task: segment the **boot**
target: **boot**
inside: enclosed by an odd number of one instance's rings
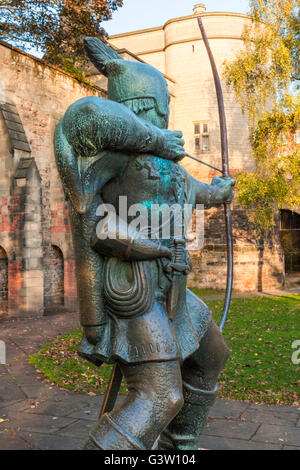
[[[214,403],[217,396],[218,389],[217,384],[214,389],[209,391],[198,389],[184,382],[183,383],[184,406],[178,414],[163,432],[160,437],[158,444],[158,450],[197,450],[201,434],[206,423],[208,414],[210,409]]]
[[[145,447],[134,437],[130,435],[127,431],[123,429],[116,423],[112,419],[109,415],[105,413],[92,429],[89,434],[89,438],[82,449],[85,450],[145,450]]]

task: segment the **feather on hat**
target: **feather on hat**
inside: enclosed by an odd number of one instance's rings
[[[106,44],[98,38],[90,37],[85,37],[85,48],[88,56],[91,61],[95,66],[103,75],[108,76],[108,66],[112,61],[119,60],[123,60],[121,56],[111,47]]]

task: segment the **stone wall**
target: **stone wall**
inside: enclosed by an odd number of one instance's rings
[[[7,255],[5,251],[1,246],[0,248],[0,316],[7,313],[8,295],[8,262]]]
[[[0,143],[1,147],[0,176],[0,200],[1,204],[0,223],[0,246],[7,252],[8,262],[8,315],[41,315],[51,302],[57,302],[72,310],[76,308],[77,302],[72,243],[67,206],[55,163],[53,149],[53,137],[55,126],[70,104],[87,95],[106,96],[104,90],[81,83],[68,74],[0,41],[0,60],[1,66],[0,89]]]
[[[253,225],[249,220],[245,211],[233,205],[232,218],[234,241],[234,280],[233,287],[235,291],[243,292],[260,291],[268,291],[276,289],[281,289],[284,282],[284,258],[279,238],[279,226],[278,222],[275,230],[259,236]],[[212,209],[205,212],[204,246],[202,250],[192,252],[193,269],[189,277],[189,286],[195,288],[224,290],[226,285],[227,265],[227,251],[224,213],[223,209]]]

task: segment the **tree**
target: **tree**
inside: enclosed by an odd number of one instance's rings
[[[300,123],[300,105],[299,94],[295,93],[295,83],[300,79],[299,60],[300,41],[298,0],[250,0],[250,16],[253,20],[245,29],[243,35],[244,47],[233,60],[224,62],[224,77],[228,86],[232,87],[242,107],[243,112],[247,112],[250,120],[251,147],[256,163],[256,171],[251,173],[241,173],[237,179],[238,198],[240,203],[250,210],[257,227],[263,229],[271,227],[274,223],[274,215],[279,206],[291,209],[300,204],[300,152],[295,137],[296,130]]]
[[[46,53],[47,59],[55,63],[62,63],[64,58],[68,57],[69,62],[75,63],[79,58],[84,56],[83,36],[90,36],[105,38],[106,32],[101,26],[101,22],[110,19],[113,11],[122,6],[124,0],[16,0],[0,0],[0,38],[11,42],[15,45],[25,50],[33,48]]]

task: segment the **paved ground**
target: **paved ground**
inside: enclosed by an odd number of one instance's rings
[[[78,449],[87,436],[88,431],[97,418],[103,397],[73,394],[60,389],[56,386],[43,382],[33,367],[28,364],[27,358],[29,354],[38,350],[39,346],[54,337],[65,332],[78,325],[77,314],[64,314],[33,320],[32,319],[0,322],[0,340],[5,341],[7,350],[7,366],[0,366],[0,450],[43,449],[57,450],[62,449]],[[238,401],[230,401],[218,399],[211,412],[208,425],[199,445],[207,449],[259,450],[264,449],[300,449],[300,409],[284,406],[257,405]]]

